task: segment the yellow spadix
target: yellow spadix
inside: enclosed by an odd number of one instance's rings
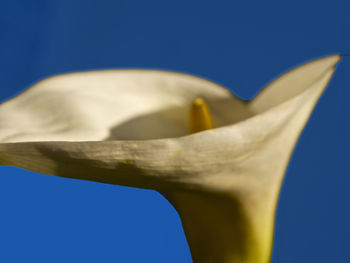
[[[206,130],[214,128],[213,127],[213,123],[209,109],[207,105],[204,100],[200,98],[196,98],[192,103],[190,111],[189,123],[190,129],[190,133],[194,133]]]

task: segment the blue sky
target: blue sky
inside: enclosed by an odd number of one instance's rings
[[[0,2],[0,101],[4,101],[43,78],[60,73],[91,69],[120,68],[146,68],[169,69],[198,75],[215,81],[230,89],[238,96],[245,99],[251,98],[270,81],[290,68],[317,57],[337,53],[350,53],[350,29],[349,2],[345,0],[271,1],[92,1],[88,0],[32,1],[5,0]],[[152,191],[66,179],[38,174],[11,167],[0,167],[0,262],[191,262],[189,250],[176,212],[160,195]],[[348,248],[350,243],[349,179],[349,133],[350,57],[345,57],[339,65],[329,86],[319,102],[294,152],[284,183],[277,211],[275,241],[272,262],[296,263],[315,262],[349,262]]]

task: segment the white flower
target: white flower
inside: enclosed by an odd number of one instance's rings
[[[269,263],[272,246],[275,211],[281,184],[290,157],[297,140],[317,101],[330,79],[339,60],[340,55],[333,55],[303,65],[281,76],[270,84],[251,101],[247,102],[238,99],[227,90],[213,82],[186,74],[165,71],[145,70],[106,70],[66,74],[49,78],[38,83],[20,95],[0,105],[0,164],[16,166],[41,173],[79,179],[158,190],[171,202],[180,214],[194,262]],[[193,128],[203,117],[210,128],[210,115],[201,112],[207,103],[210,110],[214,129]],[[197,107],[191,105],[199,97],[205,102],[199,101],[199,113],[195,113]],[[189,116],[192,116],[191,126],[197,133],[189,134]]]

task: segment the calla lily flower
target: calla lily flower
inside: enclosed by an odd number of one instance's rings
[[[0,104],[0,165],[10,165],[45,174],[92,181],[157,190],[167,198],[179,213],[194,262],[237,263],[266,263],[270,261],[273,239],[275,212],[281,185],[293,149],[315,105],[331,78],[341,55],[333,55],[307,63],[282,75],[268,85],[252,101],[243,101],[221,86],[205,79],[182,73],[152,70],[104,70],[64,74],[43,80],[16,97]]]

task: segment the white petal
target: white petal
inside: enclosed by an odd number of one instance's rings
[[[107,85],[108,97],[96,97],[98,107],[92,99],[99,93],[95,88],[99,82],[93,82],[89,75],[105,75],[99,72],[65,75],[63,83],[69,85],[69,78],[74,79],[72,87],[60,86],[59,77],[49,89],[43,83],[13,100],[0,106],[0,118],[10,135],[12,128],[23,133],[8,137],[0,133],[5,143],[0,143],[0,164],[9,164],[48,174],[108,183],[156,189],[164,194],[174,205],[181,217],[195,262],[268,263],[270,256],[272,244],[275,210],[281,183],[293,148],[319,97],[330,80],[340,56],[333,56],[314,61],[284,75],[271,84],[249,104],[233,98],[231,94],[212,83],[184,75],[178,75],[173,79],[175,73],[151,72],[152,80],[163,79],[146,86],[151,92],[139,88],[148,81],[123,87],[128,89],[121,93],[140,95],[135,113],[132,106],[128,105],[128,112],[120,110],[121,119],[109,111],[116,108],[107,101],[112,94],[118,97],[119,92],[113,93],[114,85]],[[230,98],[234,102],[225,104],[222,109],[237,109],[238,115],[230,119],[225,116],[222,120],[238,123],[184,137],[155,140],[127,141],[80,142],[85,138],[105,139],[112,125],[121,125],[126,119],[135,117],[144,111],[148,113],[178,105],[186,105],[196,96],[204,97],[214,105],[214,111],[220,107],[218,101]],[[51,106],[41,101],[40,94],[53,103],[55,99],[62,104],[64,116],[56,115],[56,111],[45,113]],[[77,140],[77,142],[20,142],[26,139],[32,141],[42,137],[40,128],[49,135],[42,140]],[[20,116],[21,124],[12,124],[8,116]],[[67,124],[68,131],[55,130],[56,121],[61,125]],[[90,124],[99,114],[103,116],[102,120]],[[123,96],[118,105],[123,105],[123,101],[133,101]],[[117,71],[105,73],[112,79]],[[55,115],[49,123],[43,119]],[[33,100],[36,106],[32,110],[30,105]],[[93,92],[85,97],[79,94],[89,94],[90,87]],[[54,95],[50,95],[50,88],[55,90]],[[105,77],[101,83],[110,83]],[[72,118],[66,120],[71,110]],[[169,76],[158,78],[156,74]],[[142,105],[141,94],[145,100]],[[103,110],[104,103],[108,111]],[[78,94],[72,93],[77,88]],[[69,90],[70,96],[64,95]],[[110,123],[107,118],[114,118]],[[111,101],[119,101],[113,97]],[[57,112],[61,111],[57,104]],[[154,125],[158,130],[161,126]],[[31,131],[26,133],[28,126]],[[76,85],[84,83],[82,87]],[[28,116],[30,122],[25,121]]]

